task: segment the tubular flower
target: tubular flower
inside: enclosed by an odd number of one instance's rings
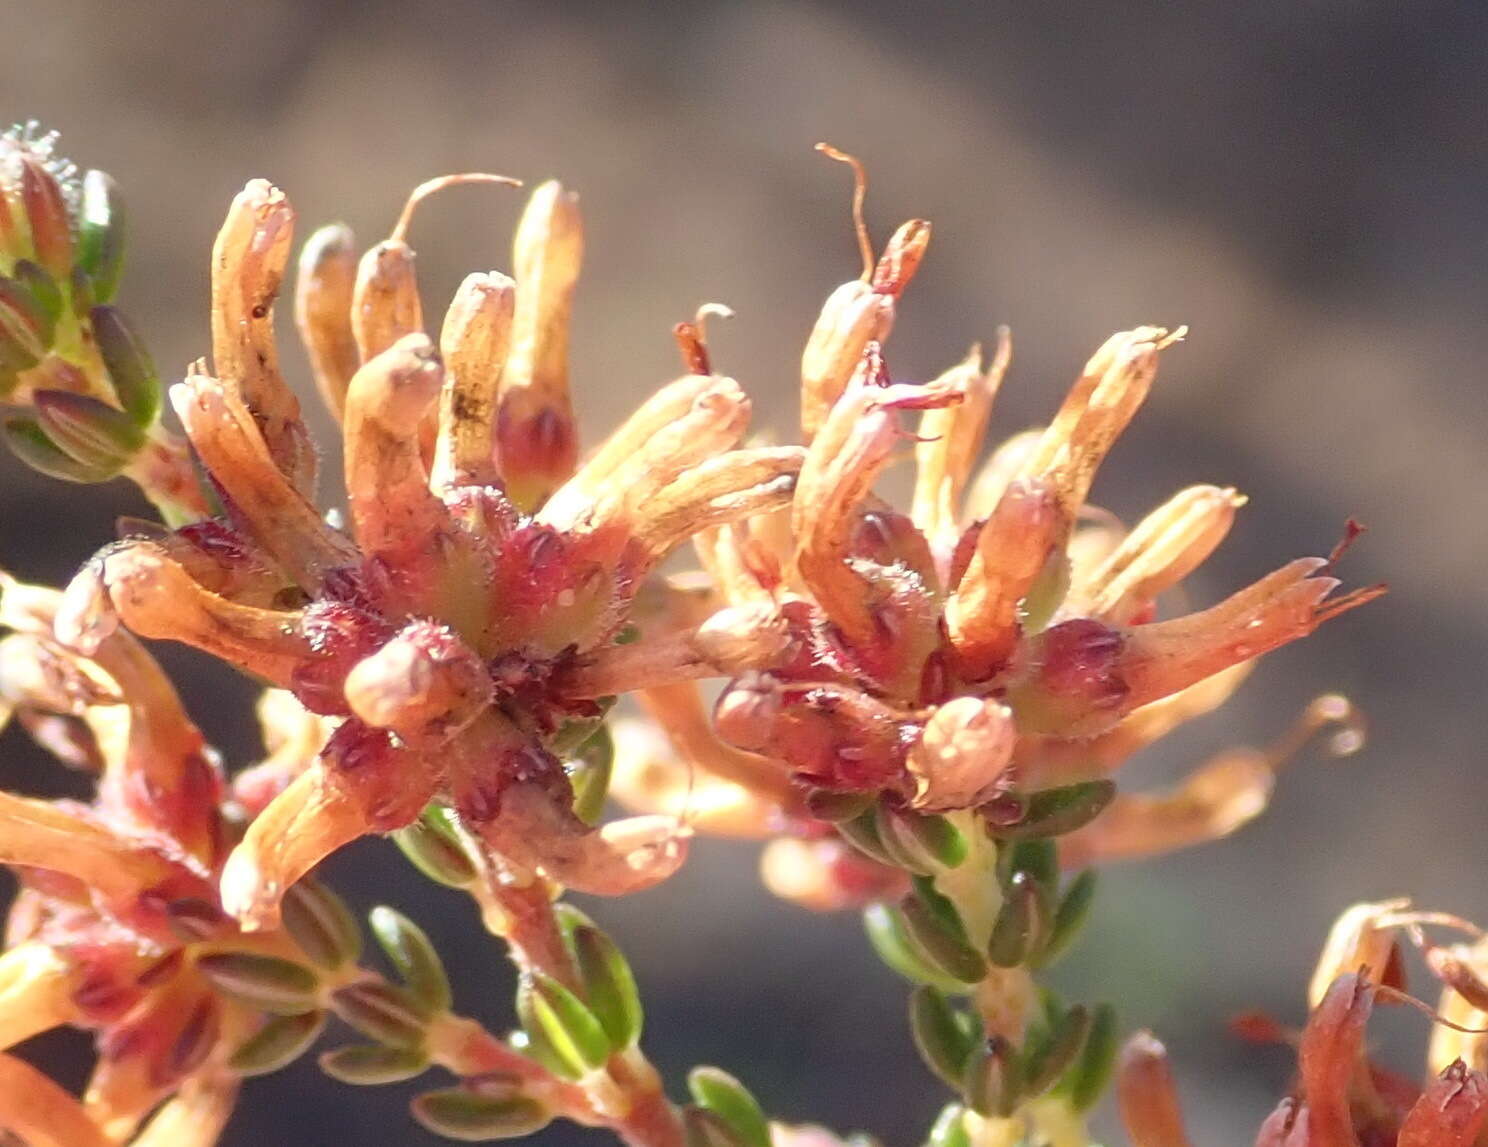
[[[1488,1126],[1488,969],[1482,930],[1445,913],[1416,911],[1406,899],[1356,905],[1341,916],[1331,932],[1308,990],[1311,1013],[1297,1041],[1298,1069],[1294,1089],[1265,1120],[1255,1140],[1256,1147],[1474,1147]],[[1365,1028],[1375,1005],[1382,1002],[1408,1002],[1432,1015],[1430,1008],[1404,994],[1403,941],[1417,947],[1443,990],[1428,1058],[1429,1078],[1424,1087],[1370,1062],[1365,1043]],[[1117,1070],[1122,1113],[1133,1147],[1177,1147],[1189,1143],[1161,1045],[1145,1032],[1130,1041]],[[1444,929],[1466,937],[1464,942],[1440,945],[1428,938],[1427,929]]]
[[[220,768],[155,662],[131,635],[118,630],[99,640],[90,658],[64,648],[52,635],[62,595],[5,578],[0,585],[0,691],[5,709],[71,765],[97,772],[95,796],[88,804],[0,794],[0,860],[20,882],[0,958],[0,1052],[56,1026],[68,1025],[95,1032],[99,1060],[80,1101],[19,1060],[0,1053],[0,1126],[33,1143],[211,1146],[229,1114],[244,1067],[236,1050],[268,1023],[264,1012],[296,1013],[305,1035],[296,1048],[282,1047],[281,1064],[308,1045],[321,1024],[315,993],[317,978],[300,946],[282,930],[246,936],[222,909],[216,884],[236,830]],[[247,967],[279,994],[245,995],[233,976]],[[138,1125],[159,1105],[159,1110],[136,1138]]]
[[[822,820],[854,819],[874,797],[913,817],[977,810],[994,835],[1028,834],[1042,795],[1081,806],[1054,826],[1061,834],[1086,822],[1115,798],[1112,811],[1066,843],[1066,864],[1144,855],[1224,836],[1260,813],[1269,799],[1277,769],[1319,726],[1342,723],[1334,749],[1351,752],[1361,741],[1354,713],[1341,698],[1320,698],[1282,742],[1268,751],[1237,750],[1215,759],[1170,793],[1115,796],[1110,775],[1124,760],[1175,726],[1222,705],[1262,655],[1383,592],[1379,586],[1334,598],[1333,558],[1299,559],[1205,611],[1160,619],[1158,600],[1196,569],[1222,541],[1244,499],[1233,488],[1203,485],[1184,489],[1129,530],[1087,501],[1098,467],[1150,392],[1161,355],[1185,333],[1146,326],[1114,335],[1091,357],[1047,427],[1015,436],[976,469],[992,409],[1013,355],[1006,330],[989,362],[978,347],[930,383],[891,382],[883,349],[898,298],[924,255],[930,228],[920,220],[904,225],[876,261],[861,221],[861,171],[854,210],[865,255],[864,277],[832,294],[809,338],[802,371],[802,432],[808,442],[790,506],[699,530],[692,540],[710,582],[703,611],[714,633],[730,632],[749,670],[736,675],[715,703],[715,732],[700,732],[699,700],[690,685],[650,692],[639,652],[624,669],[676,750],[666,759],[653,742],[616,758],[617,795],[637,809],[677,808],[684,795],[709,804],[696,823],[706,829],[724,795],[740,807],[752,793],[749,824],[793,839],[768,846],[765,867],[771,886],[811,888],[811,903],[863,903],[885,880],[844,880],[839,895],[819,894],[837,868],[836,837]],[[917,473],[907,514],[877,497],[872,487],[909,442]],[[697,639],[697,603],[675,588],[668,606],[644,626],[684,644]],[[709,358],[700,320],[677,328],[685,360],[706,371]],[[692,777],[690,765],[735,787],[719,792]],[[784,854],[811,872],[787,878]]]
[[[136,481],[167,518],[180,522],[205,514],[206,505],[181,442],[159,425],[163,388],[149,355],[112,300],[118,287],[124,253],[124,209],[113,180],[100,170],[83,173],[56,152],[57,133],[44,133],[33,123],[0,133],[0,395],[11,407],[0,426],[0,435],[17,458],[44,474],[69,481],[94,483],[123,474]]]
[[[301,773],[261,773],[261,797],[283,781],[225,865],[222,901],[249,929],[273,925],[282,893],[321,858],[354,838],[407,826],[432,799],[450,804],[505,868],[595,892],[619,893],[660,880],[680,864],[684,834],[673,817],[644,817],[595,828],[578,816],[564,762],[593,734],[614,693],[771,664],[786,657],[793,636],[773,609],[741,608],[658,639],[633,640],[627,617],[649,571],[693,532],[787,505],[805,454],[797,447],[733,449],[745,431],[750,404],[733,379],[695,372],[661,389],[577,466],[565,358],[570,295],[581,251],[577,199],[554,183],[536,190],[517,229],[513,262],[519,281],[493,271],[467,277],[446,314],[437,345],[425,333],[406,232],[416,202],[449,182],[502,178],[463,175],[418,188],[392,234],[354,265],[345,228],[317,234],[300,260],[297,317],[323,392],[342,416],[348,528],[330,525],[311,500],[315,458],[294,397],[277,370],[272,304],[288,259],[293,211],[281,192],[256,180],[235,199],[213,255],[213,368],[199,362],[170,397],[225,510],[220,518],[128,539],[101,552],[74,585],[66,632],[84,650],[119,619],[139,635],[185,641],[275,685],[333,726],[320,757]]]

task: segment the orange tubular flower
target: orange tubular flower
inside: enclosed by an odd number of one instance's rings
[[[694,532],[787,505],[804,455],[796,448],[733,449],[747,426],[750,404],[733,380],[702,372],[663,387],[577,468],[565,362],[570,297],[581,248],[577,199],[554,183],[537,189],[516,231],[515,281],[495,272],[468,277],[451,305],[437,346],[425,333],[406,235],[413,206],[432,190],[477,176],[439,179],[417,189],[391,237],[367,253],[353,279],[345,229],[316,236],[301,263],[300,321],[323,393],[341,410],[349,529],[328,524],[310,498],[314,458],[291,391],[277,372],[271,303],[288,258],[293,213],[282,193],[257,180],[235,200],[213,256],[213,370],[200,363],[170,395],[225,512],[169,534],[130,538],[102,552],[75,586],[68,633],[86,650],[117,616],[138,634],[192,643],[283,689],[335,726],[318,761],[300,774],[260,774],[272,796],[228,861],[222,879],[223,904],[250,929],[273,926],[283,892],[325,855],[356,837],[406,826],[432,798],[450,802],[507,868],[598,893],[621,893],[662,879],[681,862],[684,832],[673,817],[651,816],[595,828],[577,817],[562,758],[591,732],[615,692],[781,661],[794,640],[772,609],[741,610],[662,640],[624,644],[631,603],[649,570]]]
[[[1327,940],[1309,988],[1310,1016],[1298,1042],[1298,1069],[1294,1092],[1283,1099],[1261,1126],[1255,1147],[1476,1147],[1488,1125],[1488,957],[1482,929],[1446,913],[1415,910],[1407,899],[1355,905],[1340,917]],[[1134,1147],[1186,1147],[1188,1140],[1161,1046],[1148,1033],[1138,1033],[1122,1055],[1117,1079],[1123,1119]],[[1436,1025],[1428,1058],[1430,1077],[1424,1088],[1370,1062],[1365,1043],[1366,1025],[1377,1002],[1407,1002],[1432,1015]],[[1438,1013],[1403,993],[1402,940],[1418,948],[1443,991]],[[1469,942],[1440,945],[1428,938],[1427,929],[1442,929],[1466,936]]]
[[[1170,620],[1154,620],[1157,598],[1198,566],[1223,538],[1242,499],[1231,489],[1202,486],[1183,491],[1125,536],[1085,502],[1097,468],[1150,389],[1160,353],[1183,334],[1147,326],[1113,336],[1091,359],[1047,430],[994,455],[980,479],[970,474],[1011,351],[1005,333],[986,373],[976,352],[928,385],[891,384],[878,342],[870,340],[851,380],[823,419],[807,418],[812,438],[799,476],[786,544],[768,520],[755,518],[707,536],[699,550],[725,603],[774,602],[795,636],[795,655],[735,682],[719,700],[716,716],[722,737],[744,750],[779,758],[798,784],[811,789],[883,795],[910,810],[942,812],[981,807],[996,827],[1018,820],[1030,791],[1097,779],[1169,726],[1219,704],[1255,658],[1378,594],[1376,588],[1328,601],[1337,583],[1325,558],[1298,560],[1211,609]],[[1261,810],[1280,755],[1257,754],[1212,769],[1173,800],[1127,801],[1119,834],[1087,842],[1086,855],[1139,854],[1223,835]],[[870,488],[906,435],[901,414],[923,409],[915,449],[919,473],[909,517],[875,499]]]
[[[72,765],[97,771],[96,797],[88,805],[0,794],[0,858],[22,887],[10,914],[0,966],[0,1052],[54,1026],[69,1025],[96,1032],[99,1060],[81,1102],[19,1060],[0,1054],[0,1126],[36,1144],[211,1145],[229,1115],[242,1071],[233,1058],[236,1047],[263,1025],[262,1010],[222,987],[214,972],[242,956],[271,959],[259,968],[316,981],[299,946],[283,931],[246,938],[222,910],[215,884],[231,845],[232,821],[221,770],[157,665],[132,636],[119,630],[97,639],[91,658],[65,649],[52,634],[63,605],[61,594],[0,577],[0,624],[11,631],[0,643],[0,692],[6,708]],[[306,997],[303,1048],[320,1028],[313,999]],[[144,1130],[134,1135],[142,1119],[168,1098]]]

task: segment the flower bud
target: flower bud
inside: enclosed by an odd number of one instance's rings
[[[1387,977],[1391,968],[1398,968],[1400,959],[1397,936],[1398,925],[1389,922],[1387,918],[1409,910],[1410,900],[1400,898],[1386,901],[1356,904],[1341,914],[1330,930],[1308,986],[1308,1005],[1314,1008],[1320,1006],[1332,985],[1343,975],[1367,972],[1377,980]]]
[[[1123,1124],[1135,1147],[1192,1147],[1187,1134],[1164,1047],[1150,1032],[1140,1031],[1130,1038],[1120,1054],[1117,1070],[1117,1098]]]
[[[496,420],[497,462],[509,496],[519,506],[530,510],[542,504],[573,472],[578,453],[577,432],[569,392],[568,343],[572,298],[583,255],[583,229],[576,196],[552,180],[536,187],[519,221],[514,241],[513,270],[517,290],[508,359],[500,381]]]
[[[1479,1071],[1471,1070],[1459,1060],[1449,1066],[1426,1088],[1407,1114],[1398,1132],[1396,1147],[1474,1147],[1483,1129],[1488,1126],[1488,1077]]]
[[[392,730],[410,743],[442,742],[470,723],[490,702],[492,687],[489,673],[477,655],[449,630],[426,621],[416,621],[354,666],[344,682],[345,697],[353,712],[370,726]]]
[[[439,406],[439,427],[431,480],[436,488],[452,485],[492,485],[498,480],[494,437],[497,413],[497,399],[509,354],[517,288],[513,280],[500,273],[471,274],[462,282],[445,316],[439,343],[447,372]]]
[[[972,807],[986,802],[1004,785],[1017,734],[1010,709],[997,700],[959,697],[939,707],[929,716],[919,740],[907,756],[907,767],[917,786],[910,804],[922,811],[947,811]]]
[[[1085,591],[1090,596],[1090,615],[1113,624],[1126,624],[1163,592],[1182,581],[1208,557],[1228,533],[1236,511],[1247,500],[1231,488],[1196,486],[1185,489],[1140,522],[1093,574]]]

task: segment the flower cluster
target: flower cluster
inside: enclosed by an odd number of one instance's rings
[[[1185,332],[1146,325],[1113,336],[1088,362],[1046,428],[1015,436],[978,465],[995,397],[1012,360],[1008,333],[927,383],[894,380],[883,347],[931,238],[928,222],[909,220],[875,257],[862,220],[863,174],[854,201],[865,269],[829,297],[801,356],[801,445],[747,442],[750,399],[715,368],[699,317],[675,328],[686,368],[587,453],[580,450],[568,381],[568,328],[584,241],[576,196],[552,181],[531,192],[515,232],[511,268],[465,279],[430,337],[407,236],[420,202],[453,184],[512,184],[501,175],[452,175],[418,187],[387,237],[361,254],[343,225],[314,232],[295,269],[295,318],[320,394],[342,426],[345,515],[317,503],[318,455],[278,360],[273,306],[290,265],[295,213],[281,191],[256,179],[233,201],[212,253],[211,352],[168,391],[191,453],[159,428],[156,374],[104,300],[117,277],[117,204],[106,182],[88,176],[75,206],[46,139],[13,133],[0,149],[0,350],[20,412],[7,425],[20,456],[45,471],[88,482],[127,472],[161,505],[164,524],[132,523],[59,594],[7,582],[0,603],[0,698],[61,758],[98,769],[97,799],[87,807],[0,796],[0,859],[23,876],[0,976],[2,1046],[63,1022],[99,1031],[100,1067],[81,1105],[14,1058],[0,1069],[44,1101],[0,1103],[0,1126],[42,1142],[123,1142],[166,1099],[136,1144],[214,1142],[239,1080],[303,1053],[332,1011],[375,1042],[323,1056],[325,1071],[352,1084],[406,1080],[437,1063],[459,1082],[414,1101],[424,1126],[458,1139],[511,1138],[561,1115],[648,1147],[836,1141],[821,1128],[773,1126],[741,1083],[712,1067],[691,1074],[692,1104],[674,1106],[638,1044],[642,1019],[632,972],[603,931],[555,898],[566,888],[615,896],[653,885],[679,868],[694,828],[765,839],[763,879],[775,892],[816,909],[863,908],[875,951],[913,984],[910,1021],[921,1058],[956,1092],[930,1135],[937,1147],[1085,1144],[1084,1118],[1114,1066],[1115,1012],[1057,1000],[1034,977],[1070,945],[1093,897],[1092,863],[1174,849],[1230,833],[1265,808],[1279,765],[1324,724],[1358,737],[1346,702],[1322,697],[1276,747],[1225,753],[1168,794],[1117,794],[1116,768],[1178,724],[1221,705],[1260,656],[1379,594],[1378,587],[1334,597],[1336,556],[1299,559],[1209,609],[1167,618],[1159,602],[1217,548],[1243,499],[1230,487],[1185,489],[1129,530],[1087,502],[1098,468],[1151,389],[1159,359]],[[518,1030],[503,1041],[455,1015],[439,958],[413,923],[380,908],[371,923],[406,983],[392,986],[356,965],[356,926],[309,872],[332,851],[365,834],[391,834],[423,873],[470,894],[519,967]],[[136,636],[187,642],[263,681],[267,760],[227,780]],[[907,442],[917,467],[908,513],[873,490]],[[663,577],[661,563],[690,540],[701,570]],[[48,284],[66,281],[69,303],[41,325]],[[609,794],[639,814],[605,822]],[[622,696],[647,714],[610,719]]]

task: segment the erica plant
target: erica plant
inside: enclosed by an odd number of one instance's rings
[[[1281,763],[1329,726],[1336,751],[1358,747],[1359,721],[1341,697],[1318,697],[1265,748],[1227,751],[1163,793],[1121,791],[1118,767],[1173,728],[1222,704],[1263,654],[1378,596],[1379,586],[1337,594],[1336,553],[1295,560],[1211,607],[1174,615],[1163,599],[1218,548],[1244,499],[1230,486],[1183,489],[1128,530],[1087,501],[1102,459],[1139,409],[1185,330],[1139,325],[1098,347],[1045,425],[982,450],[1012,350],[1006,330],[926,383],[895,378],[884,347],[931,238],[930,223],[911,219],[876,253],[860,216],[865,178],[854,166],[863,273],[831,293],[802,352],[800,424],[753,437],[748,389],[719,371],[705,336],[711,305],[674,329],[685,366],[597,445],[579,442],[568,372],[568,320],[585,244],[577,195],[552,181],[532,190],[517,226],[509,270],[470,274],[437,324],[426,319],[409,238],[418,205],[448,185],[516,181],[476,173],[431,180],[365,252],[343,225],[314,231],[291,269],[295,213],[282,191],[256,179],[233,201],[212,253],[210,353],[168,388],[116,304],[124,218],[112,181],[60,160],[53,137],[26,128],[0,138],[0,377],[6,442],[31,467],[74,483],[130,477],[160,510],[160,522],[129,521],[64,590],[0,583],[0,697],[5,711],[64,763],[97,777],[89,803],[0,795],[0,858],[19,883],[0,960],[0,1048],[63,1024],[95,1033],[98,1064],[79,1098],[15,1055],[0,1055],[0,1127],[34,1147],[216,1143],[246,1079],[317,1049],[324,1073],[351,1086],[425,1079],[411,1116],[454,1141],[511,1139],[559,1118],[610,1130],[635,1147],[791,1147],[839,1142],[825,1129],[773,1123],[743,1084],[714,1066],[665,1082],[642,1051],[642,997],[627,961],[601,927],[562,899],[566,889],[617,897],[666,881],[698,832],[760,839],[763,883],[808,910],[862,911],[871,948],[905,979],[916,1050],[950,1093],[927,1139],[936,1147],[1083,1147],[1086,1116],[1116,1071],[1121,1112],[1136,1147],[1187,1144],[1160,1043],[1144,1032],[1128,1042],[1109,1002],[1059,1000],[1039,977],[1077,938],[1101,864],[1199,844],[1233,832],[1266,808]],[[1472,1144],[1488,1117],[1482,934],[1463,921],[1395,902],[1352,909],[1327,947],[1301,1043],[1300,1082],[1256,1142],[1308,1146]],[[369,834],[389,837],[428,879],[465,891],[521,972],[510,1031],[489,1031],[456,1008],[472,985],[404,914],[379,906],[365,923],[398,977],[363,962],[363,927],[312,870],[341,846]],[[261,681],[266,760],[226,769],[139,638],[187,642]],[[1398,945],[1414,944],[1447,990],[1426,1090],[1369,1068],[1361,1034],[1372,1004],[1403,996]],[[318,455],[277,358],[274,306],[287,274],[316,392],[341,424],[344,490],[321,502]],[[874,493],[882,472],[912,454],[915,480],[907,508]],[[1251,1034],[1288,1039],[1279,1023],[1255,1019]]]

